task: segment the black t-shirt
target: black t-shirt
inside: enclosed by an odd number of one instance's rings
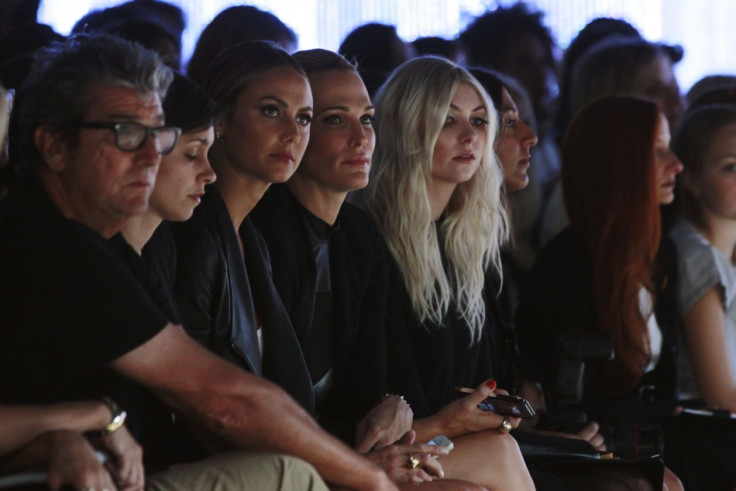
[[[32,176],[22,176],[0,206],[0,350],[0,403],[48,403],[63,400],[96,398],[108,392],[111,372],[106,368],[110,362],[138,347],[160,332],[169,321],[107,240],[92,230],[63,216],[48,198],[38,180]]]
[[[144,246],[143,254],[139,255],[120,233],[108,241],[112,248],[128,266],[145,291],[171,323],[181,324],[173,296],[173,282],[171,278],[173,272],[167,264],[162,264],[158,257],[167,250],[164,245],[157,248],[154,255],[148,251],[152,250]],[[158,237],[157,241],[165,245],[166,240],[160,240],[161,236],[170,238],[170,233],[163,229],[161,234],[157,231],[150,240]]]

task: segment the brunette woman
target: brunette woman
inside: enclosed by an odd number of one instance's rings
[[[149,200],[149,207],[145,214],[132,218],[122,230],[127,242],[139,253],[147,257],[161,250],[175,251],[170,246],[171,236],[166,226],[159,227],[165,221],[178,222],[188,220],[204,194],[205,186],[215,181],[216,177],[209,163],[207,154],[214,140],[214,123],[219,109],[195,83],[177,73],[162,106],[166,115],[167,124],[180,128],[180,134],[173,149],[162,157],[157,176],[157,182]],[[175,257],[149,257],[151,265],[157,268],[172,285],[175,266]]]
[[[460,476],[493,489],[532,489],[533,485],[514,440],[507,433],[519,420],[481,411],[477,405],[496,390],[496,382],[490,379],[497,361],[492,317],[488,305],[498,293],[484,290],[487,268],[498,272],[500,247],[506,238],[506,214],[501,202],[502,174],[492,151],[497,122],[496,112],[480,84],[467,71],[444,59],[430,57],[413,59],[398,68],[381,89],[377,98],[377,123],[376,172],[363,199],[387,242],[390,254],[386,325],[387,379],[390,390],[406,395],[416,418],[413,426],[419,442],[443,433],[456,443],[450,457],[442,459],[446,477]],[[457,386],[476,388],[469,396],[454,401]]]
[[[173,286],[176,264],[176,251],[167,222],[179,222],[189,219],[203,194],[206,185],[214,182],[215,176],[207,158],[207,152],[214,140],[213,127],[218,108],[195,83],[180,75],[176,75],[162,104],[168,123],[177,129],[179,136],[173,148],[161,158],[155,187],[150,196],[148,209],[141,215],[131,218],[123,227],[122,234],[126,241],[117,244],[119,252],[140,280],[156,297],[156,304],[170,319],[180,322],[180,317],[174,301]],[[123,407],[130,409],[134,405],[144,414],[140,421],[131,418],[129,425],[140,434],[141,442],[146,450],[145,459],[148,470],[156,470],[185,459],[180,450],[170,412],[150,391],[125,389],[129,385],[122,381],[122,394],[112,393]]]
[[[680,260],[679,298],[684,327],[682,340],[685,356],[681,357],[679,366],[678,391],[682,398],[703,399],[707,406],[727,409],[736,413],[736,307],[732,290],[736,279],[734,252],[736,248],[736,217],[734,204],[733,180],[736,125],[736,111],[731,105],[715,105],[698,109],[689,114],[678,131],[674,148],[684,165],[682,182],[678,190],[679,210],[684,219],[679,221],[670,232],[678,248]]]
[[[482,85],[490,97],[498,115],[499,132],[494,145],[496,154],[503,170],[503,181],[505,192],[512,193],[525,189],[529,183],[528,171],[531,164],[531,151],[538,141],[537,135],[525,119],[521,117],[521,112],[516,102],[512,96],[512,90],[509,84],[513,82],[507,77],[501,74],[485,68],[470,68],[470,72]]]
[[[587,362],[582,408],[612,439],[606,442],[609,449],[625,456],[646,455],[645,440],[634,439],[648,426],[655,427],[670,416],[675,403],[673,396],[675,373],[674,329],[669,312],[673,303],[661,301],[666,271],[657,260],[661,234],[660,205],[672,202],[675,176],[683,167],[669,148],[669,128],[666,119],[653,102],[631,96],[608,96],[591,103],[573,121],[563,144],[563,187],[571,224],[542,250],[522,294],[516,320],[522,354],[537,366],[536,378],[542,382],[548,397],[554,405],[554,387],[560,340],[563,335],[582,333],[605,333],[612,338],[615,354],[614,361]]]
[[[177,74],[162,105],[168,122],[181,131],[175,146],[162,157],[148,209],[143,215],[132,219],[122,229],[128,243],[120,251],[149,291],[155,291],[157,306],[172,319],[180,319],[170,291],[175,277],[176,251],[168,226],[168,222],[181,222],[191,217],[203,194],[205,186],[216,179],[208,160],[207,153],[214,140],[214,123],[219,111],[216,105],[197,84]],[[204,489],[212,487],[214,482],[226,488],[242,489],[246,487],[269,489],[277,486],[322,489],[324,485],[297,468],[304,464],[296,459],[275,453],[241,452],[226,452],[218,453],[198,462],[176,465],[200,457],[190,449],[198,447],[183,424],[173,426],[173,422],[183,423],[185,419],[180,413],[173,417],[170,409],[151,393],[136,391],[137,398],[130,400],[130,391],[124,391],[128,398],[119,400],[129,411],[133,404],[140,408],[127,419],[141,433],[141,442],[145,445],[146,489],[158,490],[191,488]],[[134,420],[135,413],[143,413],[144,417]]]
[[[514,81],[504,75],[484,68],[472,68],[471,72],[485,88],[498,113],[500,130],[494,146],[504,174],[504,189],[507,195],[511,195],[526,188],[529,182],[528,170],[531,164],[532,147],[537,144],[537,136],[533,129],[525,122],[520,110],[511,94]],[[497,337],[504,340],[510,348],[507,351],[509,368],[507,373],[515,373],[510,379],[516,382],[519,393],[524,395],[540,415],[545,412],[543,396],[535,381],[524,378],[524,360],[517,360],[510,354],[515,353],[516,337],[511,325],[518,302],[519,290],[529,275],[529,269],[524,268],[520,258],[519,243],[513,239],[502,251],[503,281],[498,303],[503,321],[497,327],[502,334]],[[598,423],[591,422],[575,435],[560,433],[554,435],[585,440],[599,450],[605,450],[603,436],[598,433]],[[518,211],[510,201],[509,211],[512,234],[515,230]],[[521,422],[524,428],[532,428],[539,420]]]
[[[694,400],[695,407],[720,408],[736,413],[736,304],[735,300],[736,268],[734,261],[736,248],[736,111],[732,105],[713,105],[695,109],[686,115],[675,137],[673,148],[684,164],[683,176],[678,189],[678,206],[681,218],[669,232],[677,247],[679,262],[678,300],[682,326],[680,341],[681,353],[678,366],[678,394],[681,398]],[[732,489],[736,484],[736,473],[732,470],[736,448],[733,444],[736,428],[728,418],[691,418],[690,422],[684,417],[677,428],[690,440],[697,438],[697,447],[681,454],[678,471],[691,489]]]
[[[177,247],[176,296],[183,324],[191,336],[216,353],[244,369],[273,380],[311,412],[314,406],[312,386],[302,352],[286,311],[273,284],[266,245],[247,216],[272,183],[284,182],[294,173],[307,145],[312,114],[312,98],[309,83],[301,67],[284,51],[267,42],[256,41],[241,44],[222,51],[208,67],[203,87],[224,112],[215,125],[216,138],[208,157],[219,179],[206,192],[190,221],[171,226]],[[393,487],[381,470],[332,438],[326,438],[310,460],[325,479],[337,484],[363,489],[379,486]]]

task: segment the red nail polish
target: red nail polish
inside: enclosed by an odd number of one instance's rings
[[[486,384],[489,389],[493,391],[494,390],[496,389],[497,385],[496,381],[493,379],[490,380],[486,382]]]

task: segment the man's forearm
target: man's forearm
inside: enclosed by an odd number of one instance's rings
[[[383,471],[322,430],[310,415],[282,390],[269,381],[246,372],[223,360],[192,341],[178,326],[171,325],[142,346],[114,361],[111,366],[122,374],[150,388],[179,412],[235,447],[256,451],[280,452],[300,457],[313,465],[326,481],[358,489],[392,489],[392,485]]]
[[[247,395],[217,396],[211,403],[203,403],[207,413],[194,417],[201,420],[207,428],[236,447],[290,454],[301,458],[311,463],[326,481],[356,489],[391,489],[388,479],[381,469],[320,428],[311,416],[307,413],[285,393],[271,384],[259,379],[264,385],[256,389],[251,381]]]

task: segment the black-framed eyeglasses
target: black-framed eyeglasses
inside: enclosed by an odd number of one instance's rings
[[[81,122],[71,126],[75,128],[106,129],[115,131],[115,143],[117,148],[123,151],[130,152],[134,152],[139,150],[144,147],[149,136],[153,138],[158,154],[168,154],[173,150],[181,133],[181,129],[177,127],[171,126],[149,127],[138,123],[132,122],[115,123],[109,122]]]

